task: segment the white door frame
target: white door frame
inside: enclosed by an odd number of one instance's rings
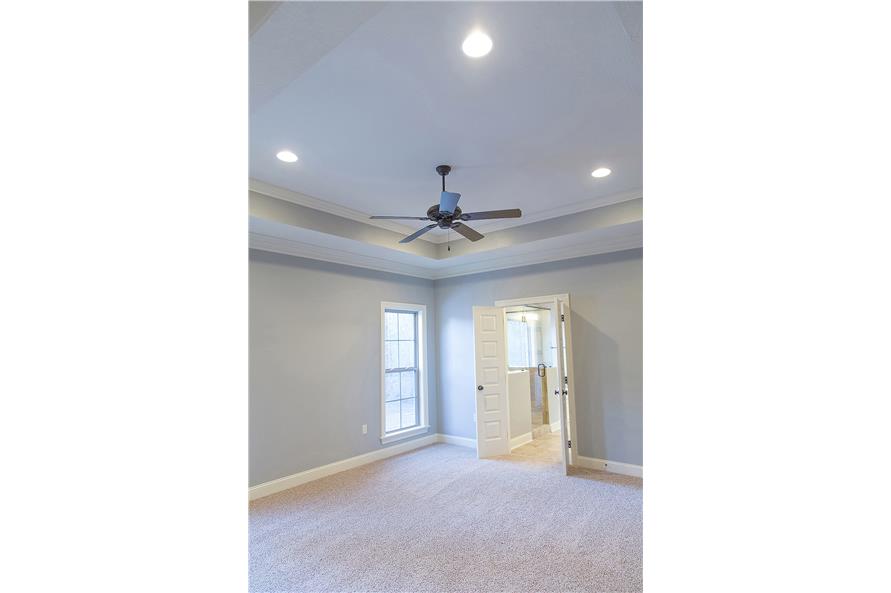
[[[568,293],[559,294],[499,300],[494,301],[494,306],[503,308],[528,304],[552,304],[555,299],[567,305],[570,313],[570,318],[565,320],[566,344],[567,354],[566,358],[568,367],[566,371],[569,385],[568,403],[569,413],[568,424],[570,431],[570,439],[576,441],[568,451],[569,455],[568,465],[578,465],[578,437],[576,417],[574,369],[571,326],[572,308],[570,302],[570,297]],[[554,313],[559,315],[559,311]],[[565,438],[566,434],[561,436]]]

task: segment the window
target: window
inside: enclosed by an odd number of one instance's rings
[[[382,303],[382,386],[381,441],[385,443],[420,434],[428,430],[426,393],[425,326],[426,306],[392,303]]]
[[[553,366],[553,352],[555,347],[550,345],[553,340],[549,337],[552,332],[550,324],[550,311],[539,307],[534,309],[526,308],[516,311],[507,310],[506,315],[506,327],[508,362],[509,368],[514,369],[533,368],[542,363],[548,366]]]
[[[529,340],[526,322],[508,317],[507,322],[508,359],[508,366],[511,368],[526,368],[530,367],[529,354]]]

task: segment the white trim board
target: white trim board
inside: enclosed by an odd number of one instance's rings
[[[538,264],[640,248],[643,246],[642,233],[633,233],[628,236],[610,240],[599,239],[570,246],[545,249],[532,253],[522,253],[511,255],[489,257],[476,262],[453,265],[434,271],[432,279],[441,279],[486,272],[528,266]]]
[[[249,178],[249,190],[269,196],[381,228],[404,234],[413,233],[416,229],[410,226],[389,220],[371,219],[369,214],[347,207],[255,179]],[[601,207],[642,198],[643,193],[641,188],[610,195],[592,198],[555,208],[550,208],[534,214],[526,214],[520,219],[501,219],[489,221],[479,225],[480,230],[487,233],[559,217]],[[444,234],[430,234],[418,238],[435,244],[445,243],[449,238]],[[451,241],[467,240],[460,237],[451,239]],[[434,192],[430,194],[434,197],[438,194]]]
[[[251,487],[248,489],[249,500],[256,500],[315,480],[436,443],[443,443],[472,448],[476,448],[476,439],[437,433],[397,444],[322,466],[313,468]],[[642,466],[579,456],[577,458],[581,467],[606,471],[619,474],[642,477]]]
[[[492,257],[477,262],[460,264],[439,268],[422,267],[346,251],[319,246],[249,231],[249,248],[310,259],[434,280],[526,266],[633,249],[642,247],[642,236],[638,234],[614,241],[597,241],[549,250],[543,250],[534,254],[517,254],[512,256]]]
[[[262,234],[251,231],[249,235],[249,248],[298,257],[356,267],[433,280],[433,275],[429,269],[375,257],[335,249]]]
[[[576,455],[577,465],[581,467],[637,477],[642,477],[643,466]],[[442,434],[436,434],[437,442],[448,443],[463,446],[475,448],[476,444],[475,439]],[[513,442],[516,438],[518,440],[528,435],[522,435],[511,440],[511,448],[514,448]],[[531,432],[526,434],[531,436]]]
[[[438,442],[438,435],[434,434],[386,447],[367,453],[300,472],[274,480],[263,483],[249,488],[249,500],[255,500],[306,483],[344,471],[384,459]]]
[[[438,433],[436,436],[437,438],[437,442],[472,448],[476,449],[476,439]]]
[[[328,476],[436,443],[444,443],[475,448],[476,444],[475,439],[441,434],[432,434],[383,448],[370,452],[300,472],[253,486],[249,488],[249,500],[255,500],[279,492]]]
[[[613,473],[638,477],[642,478],[642,466],[593,458],[578,455],[576,456],[579,466],[590,469],[600,470]]]
[[[283,188],[255,179],[249,179],[249,190],[272,197],[331,214],[380,228],[403,234],[410,234],[418,230],[413,227],[388,220],[370,219],[370,215],[365,213],[304,194]],[[429,237],[419,237],[419,239],[431,242]]]
[[[528,432],[526,433],[510,439],[510,449],[512,450],[523,445],[532,441],[533,439],[532,432]]]

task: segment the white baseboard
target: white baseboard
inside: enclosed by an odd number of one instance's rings
[[[255,500],[318,479],[376,461],[390,457],[415,449],[439,442],[439,435],[434,434],[411,440],[322,466],[314,468],[257,485],[249,488],[249,500]]]
[[[533,441],[533,436],[531,431],[526,433],[510,439],[510,449],[512,450],[527,443]]]
[[[559,432],[560,430],[560,422],[558,421],[550,424],[550,428],[551,432]]]
[[[638,477],[642,478],[642,466],[587,457],[576,455],[577,464],[582,467],[610,472],[620,474]]]
[[[436,434],[437,442],[438,442],[462,446],[476,448],[476,439],[444,434]]]
[[[353,457],[263,483],[249,488],[249,500],[254,500],[310,482],[324,477],[436,443],[444,443],[473,448],[477,447],[475,439],[444,434],[434,434],[411,440]],[[642,477],[642,466],[575,455],[576,464],[586,468],[602,470],[619,474]],[[511,439],[511,449],[531,440],[531,432]]]

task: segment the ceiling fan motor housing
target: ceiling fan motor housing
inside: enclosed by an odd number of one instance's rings
[[[446,229],[451,228],[454,222],[460,221],[462,212],[460,207],[456,207],[454,213],[440,213],[439,208],[439,204],[435,204],[427,210],[427,217],[438,224],[439,228]]]
[[[389,219],[428,220],[434,223],[429,225],[402,239],[400,243],[410,242],[436,227],[443,229],[453,229],[471,241],[477,241],[485,237],[463,221],[499,218],[518,218],[522,215],[520,209],[499,210],[465,213],[458,206],[458,201],[461,197],[460,193],[446,191],[445,178],[450,172],[452,167],[448,165],[440,165],[435,168],[442,181],[442,191],[439,203],[432,206],[427,210],[426,217],[406,216],[371,216],[372,219]]]

